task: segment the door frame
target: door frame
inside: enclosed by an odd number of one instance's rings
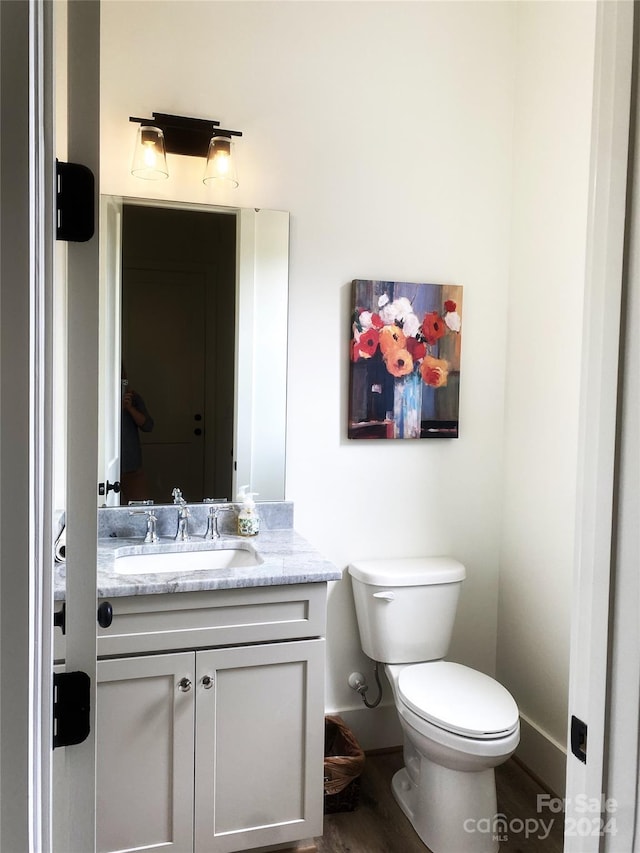
[[[0,668],[0,724],[2,759],[0,763],[0,849],[46,852],[50,849],[51,652],[52,646],[52,519],[51,364],[52,302],[49,284],[53,267],[54,175],[52,120],[53,43],[52,5],[32,0],[28,2],[0,4],[0,121],[12,131],[3,135],[0,150],[0,187],[3,214],[0,218],[0,316],[3,328],[0,337],[0,406],[2,413],[0,457]]]
[[[582,364],[579,422],[574,581],[570,654],[567,776],[565,814],[565,853],[597,853],[602,843],[598,833],[575,832],[584,816],[585,797],[591,802],[602,800],[605,787],[610,630],[610,586],[615,508],[614,478],[617,432],[619,337],[624,248],[633,36],[633,4],[622,2],[598,2],[596,8],[595,56]],[[588,725],[586,763],[571,752],[571,721],[574,716]]]

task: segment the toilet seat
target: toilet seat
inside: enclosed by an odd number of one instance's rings
[[[435,661],[404,666],[398,676],[398,697],[403,704],[421,718],[442,729],[464,737],[482,739],[495,739],[504,737],[515,731],[519,724],[518,708],[511,694],[491,677],[465,666],[445,661]]]

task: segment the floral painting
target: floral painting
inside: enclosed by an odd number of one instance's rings
[[[462,310],[462,287],[457,285],[422,284],[365,280],[353,280],[350,351],[349,438],[458,438],[458,423]]]

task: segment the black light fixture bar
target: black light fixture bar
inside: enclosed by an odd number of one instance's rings
[[[179,116],[153,112],[152,119],[130,117],[130,121],[149,126],[156,127],[162,130],[165,138],[165,148],[167,152],[189,156],[198,156],[207,157],[209,143],[213,135],[228,136],[242,136],[242,132],[238,131],[222,129],[219,121]]]

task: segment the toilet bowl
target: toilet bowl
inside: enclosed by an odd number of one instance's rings
[[[404,768],[396,773],[392,782],[393,795],[423,841],[434,853],[449,851],[457,853],[492,853],[498,849],[498,842],[487,829],[486,818],[497,814],[494,768],[508,759],[519,743],[519,726],[517,706],[508,691],[488,676],[457,664],[439,661],[423,664],[384,666],[391,685],[404,737]],[[450,691],[428,694],[432,687],[447,683]],[[402,689],[403,675],[418,696],[405,686],[406,694]],[[417,698],[424,699],[425,708],[420,707]],[[481,714],[477,713],[481,697]]]
[[[422,840],[433,853],[494,853],[500,848],[497,838],[488,830],[497,812],[494,768],[511,757],[519,741],[519,717],[517,705],[508,691],[491,677],[463,665],[444,660],[452,632],[460,586],[465,576],[465,568],[457,561],[444,557],[362,561],[350,566],[362,648],[369,657],[384,664],[403,733],[405,766],[392,778],[392,793]]]

